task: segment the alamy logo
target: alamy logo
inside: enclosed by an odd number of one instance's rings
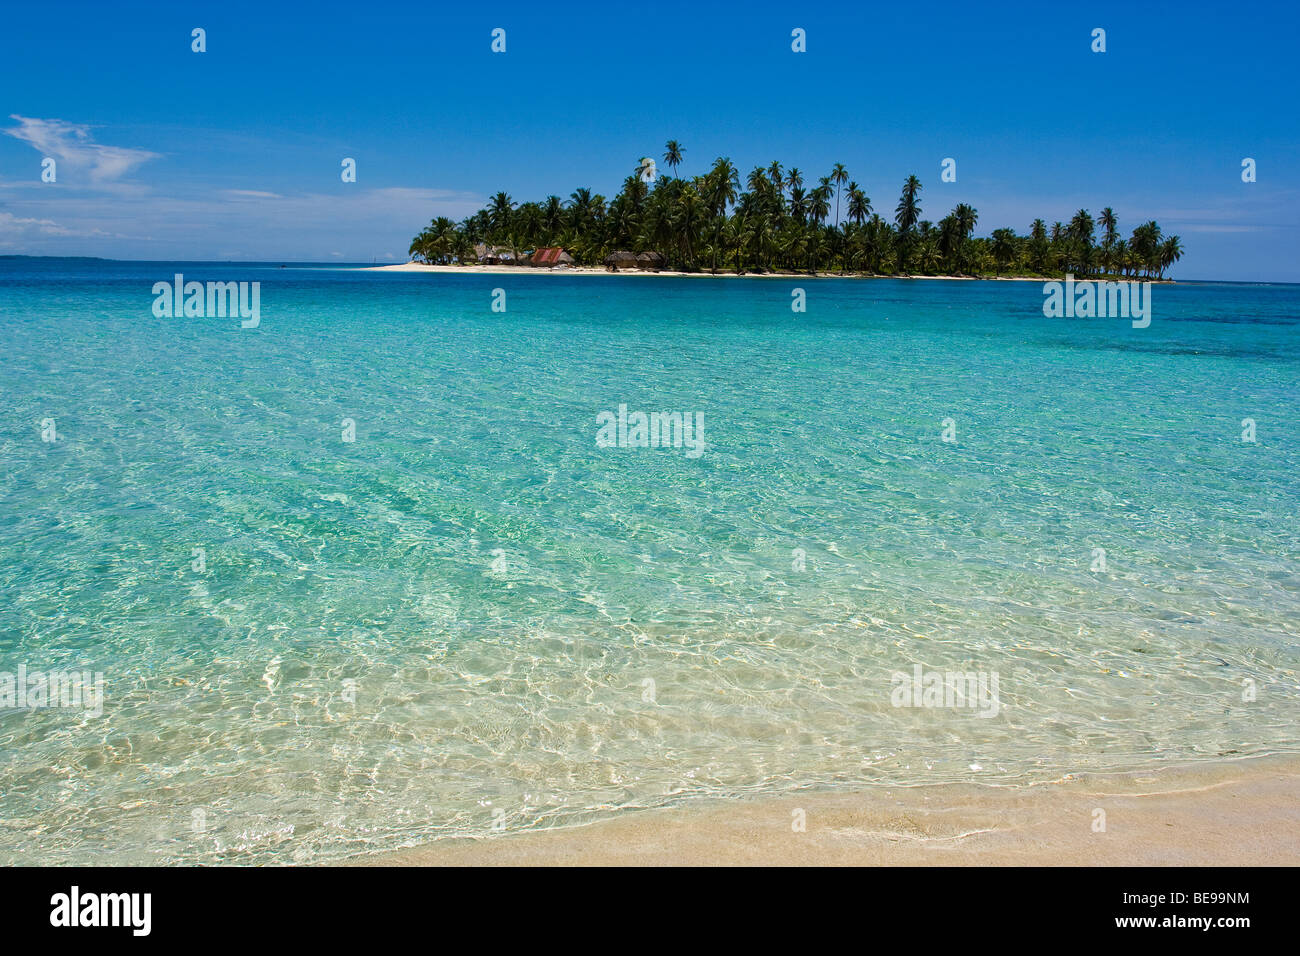
[[[205,284],[197,281],[185,282],[182,274],[175,274],[173,282],[160,281],[154,284],[151,292],[156,298],[153,304],[153,315],[159,318],[171,318],[240,317],[242,328],[256,328],[260,322],[260,281],[222,282],[209,281]]]
[[[50,900],[51,906],[50,925],[56,927],[131,927],[134,937],[148,936],[151,931],[151,893],[81,893],[78,886],[73,885],[69,893],[54,894]]]
[[[1049,318],[1069,317],[1132,318],[1132,328],[1147,328],[1151,323],[1151,283],[1134,281],[1075,281],[1073,275],[1067,274],[1065,282],[1045,282],[1043,288],[1044,297],[1043,314]]]
[[[597,447],[646,448],[686,448],[685,458],[699,458],[704,449],[703,430],[703,412],[655,412],[647,413],[639,411],[629,413],[627,404],[619,404],[618,412],[602,411],[595,417],[599,427],[596,436]]]
[[[895,707],[950,708],[968,707],[977,709],[979,718],[996,718],[1000,708],[998,694],[999,672],[926,671],[920,664],[915,664],[911,675],[898,671],[891,675],[891,704]]]
[[[80,671],[28,671],[26,664],[19,664],[16,674],[0,670],[0,711],[19,709],[81,709],[87,716],[102,717],[104,700],[104,676],[102,672]]]

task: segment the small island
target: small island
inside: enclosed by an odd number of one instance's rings
[[[1086,208],[1078,210],[1067,224],[1036,219],[1025,236],[1003,226],[985,237],[974,236],[979,212],[963,202],[937,223],[922,218],[920,181],[914,174],[906,178],[891,221],[881,216],[841,162],[810,187],[799,168],[784,169],[778,161],[750,171],[743,184],[731,159],[718,157],[706,173],[692,177],[676,176],[685,148],[670,139],[663,154],[666,176],[649,157],[640,161],[611,201],[587,188],[576,188],[566,202],[553,194],[541,202],[515,203],[506,192],[496,192],[488,206],[459,223],[439,216],[414,238],[408,250],[414,264],[455,266],[527,267],[557,270],[602,268],[612,271],[753,275],[775,274],[1008,278],[1104,277],[1157,280],[1183,255],[1179,236],[1164,236],[1157,221],[1143,222],[1122,239],[1114,210],[1106,206],[1095,220]]]

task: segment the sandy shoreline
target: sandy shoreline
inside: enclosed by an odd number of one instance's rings
[[[744,801],[716,801],[663,810],[631,811],[621,817],[577,827],[448,840],[353,861],[362,865],[1084,865],[1237,866],[1300,865],[1300,755],[1276,755],[1121,773],[1069,775],[1057,781],[1020,788],[968,783],[886,788],[849,793],[809,793]],[[806,814],[806,832],[793,831],[796,810]],[[1105,832],[1094,831],[1098,810],[1104,811]]]
[[[504,276],[541,275],[573,276],[577,275],[618,276],[720,278],[743,279],[815,279],[828,278],[975,281],[1015,281],[1038,282],[1051,281],[1036,277],[992,277],[979,279],[975,277],[942,275],[932,276],[878,276],[819,273],[815,276],[807,273],[747,273],[739,276],[733,272],[721,272],[714,274],[707,271],[690,273],[666,270],[657,272],[634,270],[610,271],[602,267],[575,267],[560,269],[492,265],[433,265],[410,262],[392,265],[363,267],[363,271],[406,272],[419,272],[449,274],[483,274]]]

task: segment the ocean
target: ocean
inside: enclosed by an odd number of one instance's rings
[[[1120,318],[1046,318],[1040,282],[410,274],[342,267],[0,258],[0,863],[331,863],[441,838],[580,824],[633,810],[731,798],[970,780],[1019,786],[1076,773],[1300,750],[1300,383],[1300,286],[1181,282],[1152,288],[1149,327]],[[155,284],[186,281],[259,283],[257,324],[235,315],[159,316]],[[97,675],[103,695],[60,696],[53,675]]]

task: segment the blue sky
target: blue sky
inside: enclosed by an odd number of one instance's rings
[[[1034,217],[1066,221],[1076,208],[1114,207],[1124,233],[1146,218],[1181,236],[1187,252],[1174,277],[1300,282],[1300,112],[1292,102],[1300,85],[1300,12],[1282,3],[1057,4],[657,3],[344,4],[57,3],[7,5],[0,40],[0,253],[153,259],[404,260],[411,236],[436,214],[464,218],[500,188],[522,201],[587,186],[610,198],[641,155],[660,155],[669,137],[686,145],[683,174],[702,172],[721,154],[744,171],[777,159],[813,180],[842,161],[882,215],[890,216],[907,173],[921,178],[923,216],[936,221],[960,201],[978,208],[978,235],[1007,224],[1024,233]],[[792,53],[789,34],[796,26],[807,31],[807,53]],[[957,183],[940,183],[940,163],[957,159]],[[57,159],[57,183],[40,181],[44,156]],[[1258,182],[1241,182],[1242,158],[1257,160]],[[207,30],[207,53],[190,52],[194,27]],[[1094,27],[1107,30],[1107,53],[1089,50]],[[357,160],[357,183],[339,178],[343,157]],[[491,30],[506,29],[506,53],[491,53]]]

